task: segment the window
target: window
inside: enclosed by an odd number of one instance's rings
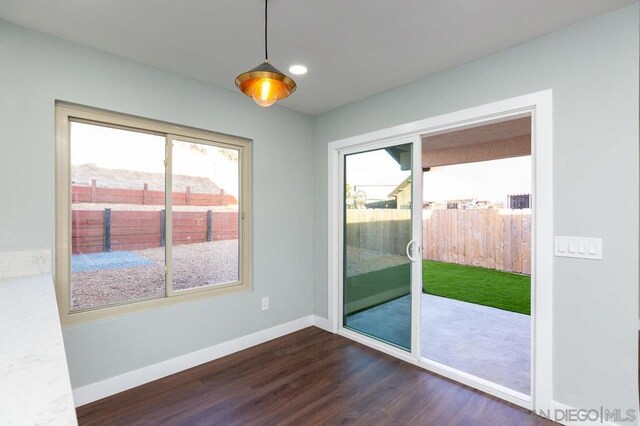
[[[530,209],[530,200],[531,194],[520,194],[518,195],[508,195],[508,205],[510,209]]]
[[[63,323],[69,324],[225,292],[248,290],[250,286],[249,214],[250,210],[250,153],[249,140],[65,103],[57,103],[56,235],[56,290]]]

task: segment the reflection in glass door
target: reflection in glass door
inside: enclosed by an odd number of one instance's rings
[[[345,155],[344,163],[343,304],[343,327],[411,351],[411,301],[412,266],[409,257],[412,239],[412,143]]]

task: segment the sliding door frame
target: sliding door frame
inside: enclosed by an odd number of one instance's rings
[[[542,91],[441,115],[328,143],[328,316],[329,330],[418,366],[534,411],[553,409],[553,191],[553,134],[552,89]],[[342,281],[343,203],[344,173],[342,160],[345,152],[355,152],[412,141],[421,153],[421,136],[512,119],[531,115],[532,124],[533,200],[532,243],[532,296],[531,303],[532,317],[531,376],[532,392],[530,397],[496,384],[420,357],[421,279],[412,279],[412,348],[408,352],[344,328],[342,324]],[[422,206],[422,190],[421,179],[413,179],[413,211]],[[416,245],[422,246],[421,217],[413,213],[413,235],[419,234]],[[413,160],[414,177],[422,167],[421,154],[416,155],[414,150]],[[418,262],[413,262],[412,276],[420,266]]]
[[[422,221],[421,216],[422,205],[421,201],[422,179],[421,141],[418,136],[413,135],[399,138],[394,138],[346,147],[338,150],[339,164],[338,188],[345,188],[345,156],[375,150],[401,145],[411,144],[411,190],[412,194],[411,213],[412,228],[411,240],[415,242],[413,246],[413,255],[422,258]],[[352,338],[357,337],[363,337],[370,343],[379,342],[393,350],[395,354],[410,354],[414,357],[419,356],[419,330],[412,326],[411,335],[410,352],[391,344],[373,338],[365,336],[352,329],[345,328],[343,323],[344,293],[344,261],[343,256],[339,252],[338,257],[339,282],[338,301],[338,314],[339,318],[337,331]],[[416,295],[415,288],[421,286],[421,262],[415,262],[408,259],[411,265],[411,284],[410,288],[411,300],[411,324],[415,323],[416,318],[420,318],[420,297]],[[344,193],[339,193],[339,223],[343,224],[345,220],[344,215]],[[344,251],[344,228],[340,225],[339,234],[340,251]]]

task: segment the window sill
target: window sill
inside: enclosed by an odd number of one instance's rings
[[[60,319],[63,327],[131,314],[151,309],[156,309],[176,304],[200,300],[216,296],[227,294],[247,292],[251,290],[249,283],[232,283],[218,286],[174,292],[170,297],[166,297],[143,300],[139,299],[121,303],[119,304],[73,311],[68,313],[60,312]]]

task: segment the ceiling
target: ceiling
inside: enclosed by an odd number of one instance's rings
[[[296,78],[299,90],[281,104],[289,108],[311,114],[316,114],[509,47],[585,19],[633,3],[637,0],[343,0],[272,0],[269,5],[269,44],[270,62],[285,72],[292,63],[303,63],[310,69],[307,75]],[[0,19],[12,22],[68,40],[93,47],[233,90],[236,75],[260,63],[263,58],[263,0],[1,0]]]
[[[478,144],[511,139],[523,136],[530,138],[531,132],[531,116],[496,122],[488,124],[471,127],[459,130],[449,131],[422,137],[422,148],[423,152],[446,148]]]
[[[444,131],[434,134],[427,135],[422,137],[422,164],[423,170],[435,167],[517,157],[531,155],[531,115],[518,118],[507,118],[485,124],[476,125],[464,128]]]

